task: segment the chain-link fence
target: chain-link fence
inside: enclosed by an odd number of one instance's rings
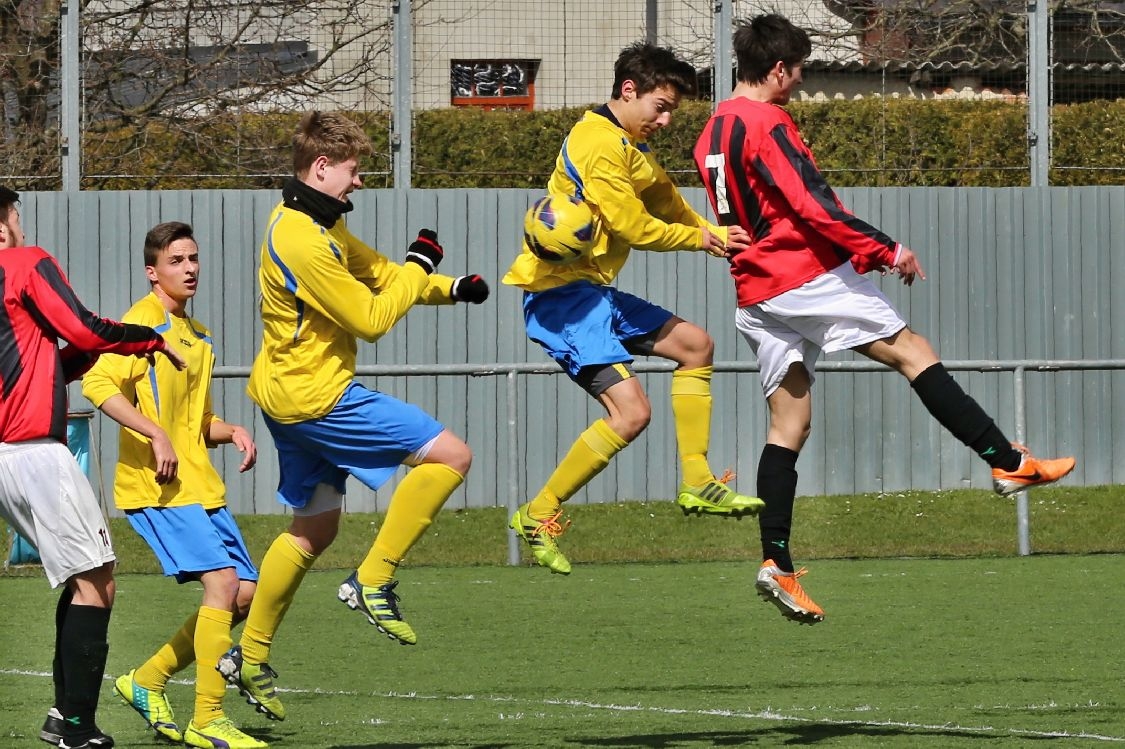
[[[1125,183],[1125,122],[1119,102],[1125,98],[1125,3],[1058,0],[1051,6],[1047,51],[1036,56],[1033,17],[1027,6],[1014,0],[778,0],[564,0],[544,5],[515,0],[185,0],[85,0],[77,10],[78,44],[66,44],[65,20],[76,4],[51,0],[0,0],[0,97],[4,118],[0,179],[24,189],[267,186],[289,172],[287,142],[297,115],[309,107],[347,109],[364,121],[377,147],[368,185],[407,184],[412,162],[396,167],[396,153],[409,154],[413,128],[400,125],[441,109],[555,110],[601,102],[608,96],[614,59],[621,47],[643,37],[673,47],[697,67],[704,92],[730,81],[723,69],[715,74],[716,54],[730,53],[715,32],[721,25],[762,12],[781,12],[810,32],[815,43],[798,101],[830,108],[866,102],[853,127],[866,133],[890,132],[902,126],[891,111],[896,101],[991,102],[998,106],[979,118],[953,119],[948,127],[973,129],[956,165],[917,158],[907,167],[875,145],[854,168],[877,174],[908,168],[920,174],[974,168],[995,170],[1009,184],[1027,184],[1031,162],[1027,125],[1038,103],[1049,104],[1051,180],[1074,184],[1096,173],[1102,181]],[[59,116],[67,101],[79,109],[77,132],[65,132]],[[78,158],[79,184],[63,185],[66,158]],[[1009,145],[980,154],[990,138]],[[1044,95],[1036,92],[1035,80],[1047,80]]]

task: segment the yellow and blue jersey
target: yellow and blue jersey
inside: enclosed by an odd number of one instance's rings
[[[632,249],[653,251],[702,250],[701,226],[726,241],[727,230],[707,221],[688,205],[644,141],[634,141],[615,119],[606,105],[595,110],[586,112],[565,139],[547,186],[548,194],[576,196],[591,205],[599,225],[595,245],[588,254],[569,264],[561,265],[546,262],[534,256],[525,244],[502,281],[528,291],[541,291],[581,280],[597,284],[612,284]]]
[[[114,483],[114,503],[121,510],[199,504],[208,509],[223,507],[225,503],[225,485],[211,462],[206,441],[213,420],[218,419],[212,411],[211,382],[215,359],[211,332],[195,319],[170,315],[155,294],[150,293],[135,303],[121,321],[152,327],[187,360],[187,368],[178,371],[165,357],[158,357],[152,366],[144,357],[103,354],[82,380],[82,393],[98,408],[112,395],[121,394],[145,416],[157,424],[167,433],[179,460],[177,478],[161,486],[155,482],[155,464],[150,439],[126,428],[120,428],[119,454]]]
[[[260,255],[260,309],[263,326],[262,344],[253,364],[248,389],[249,396],[272,420],[284,424],[319,418],[331,411],[355,376],[357,339],[373,342],[389,331],[414,304],[451,304],[452,277],[427,273],[415,263],[396,264],[355,237],[340,217],[329,229],[317,223],[310,215],[280,203],[270,215]]]

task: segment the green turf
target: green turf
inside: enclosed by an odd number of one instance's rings
[[[1012,556],[1018,552],[1015,501],[979,489],[941,492],[908,492],[872,495],[797,498],[792,542],[795,556],[801,559]],[[573,524],[559,542],[574,563],[671,562],[760,559],[757,522],[751,517],[739,521],[709,517],[684,517],[672,501],[566,505]],[[1033,491],[1029,501],[1032,550],[1037,553],[1125,553],[1125,486],[1103,487],[1050,487]],[[409,567],[431,566],[500,565],[507,563],[507,512],[501,508],[443,512],[406,561]],[[374,514],[344,514],[338,539],[317,564],[320,568],[353,569],[369,547],[382,518]],[[110,521],[122,573],[160,571],[151,552],[122,518]],[[288,525],[288,518],[280,515],[238,516],[254,560],[259,560],[278,533]],[[7,574],[42,574],[37,568]]]
[[[814,627],[795,626],[752,595],[753,562],[581,565],[566,579],[537,569],[503,567],[413,568],[401,574],[404,611],[421,638],[415,648],[395,645],[334,599],[340,571],[313,572],[305,579],[272,654],[290,716],[284,723],[270,723],[229,694],[228,712],[246,729],[280,747],[311,749],[388,749],[392,747],[642,747],[783,746],[808,743],[821,747],[1101,746],[1125,740],[1125,694],[1121,679],[1120,623],[1125,617],[1125,557],[1108,555],[916,560],[830,560],[811,563],[805,588],[827,611],[827,621]],[[0,653],[0,746],[30,747],[51,697],[49,673],[55,597],[41,578],[0,579],[4,649]],[[110,673],[134,667],[167,637],[199,602],[198,585],[178,586],[155,575],[121,575],[111,634]],[[122,747],[157,746],[134,713],[116,702],[106,680],[100,721]],[[168,693],[183,718],[190,712],[190,686],[175,682]]]

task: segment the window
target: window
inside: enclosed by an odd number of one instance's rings
[[[474,106],[489,109],[507,109],[530,110],[534,108],[534,83],[540,60],[485,59],[481,60],[451,60],[451,102],[453,106]]]

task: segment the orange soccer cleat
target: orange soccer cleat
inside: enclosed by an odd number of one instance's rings
[[[795,572],[783,572],[773,560],[765,560],[759,569],[755,586],[760,597],[776,606],[787,619],[803,624],[814,624],[824,620],[824,612],[804,591],[798,579],[808,572],[803,568]]]
[[[1023,454],[1020,466],[1014,471],[1007,471],[997,468],[992,469],[994,491],[1003,497],[1036,486],[1040,486],[1052,483],[1064,477],[1074,469],[1076,462],[1074,457],[1051,459],[1036,459],[1025,446],[1013,442],[1013,447]]]

